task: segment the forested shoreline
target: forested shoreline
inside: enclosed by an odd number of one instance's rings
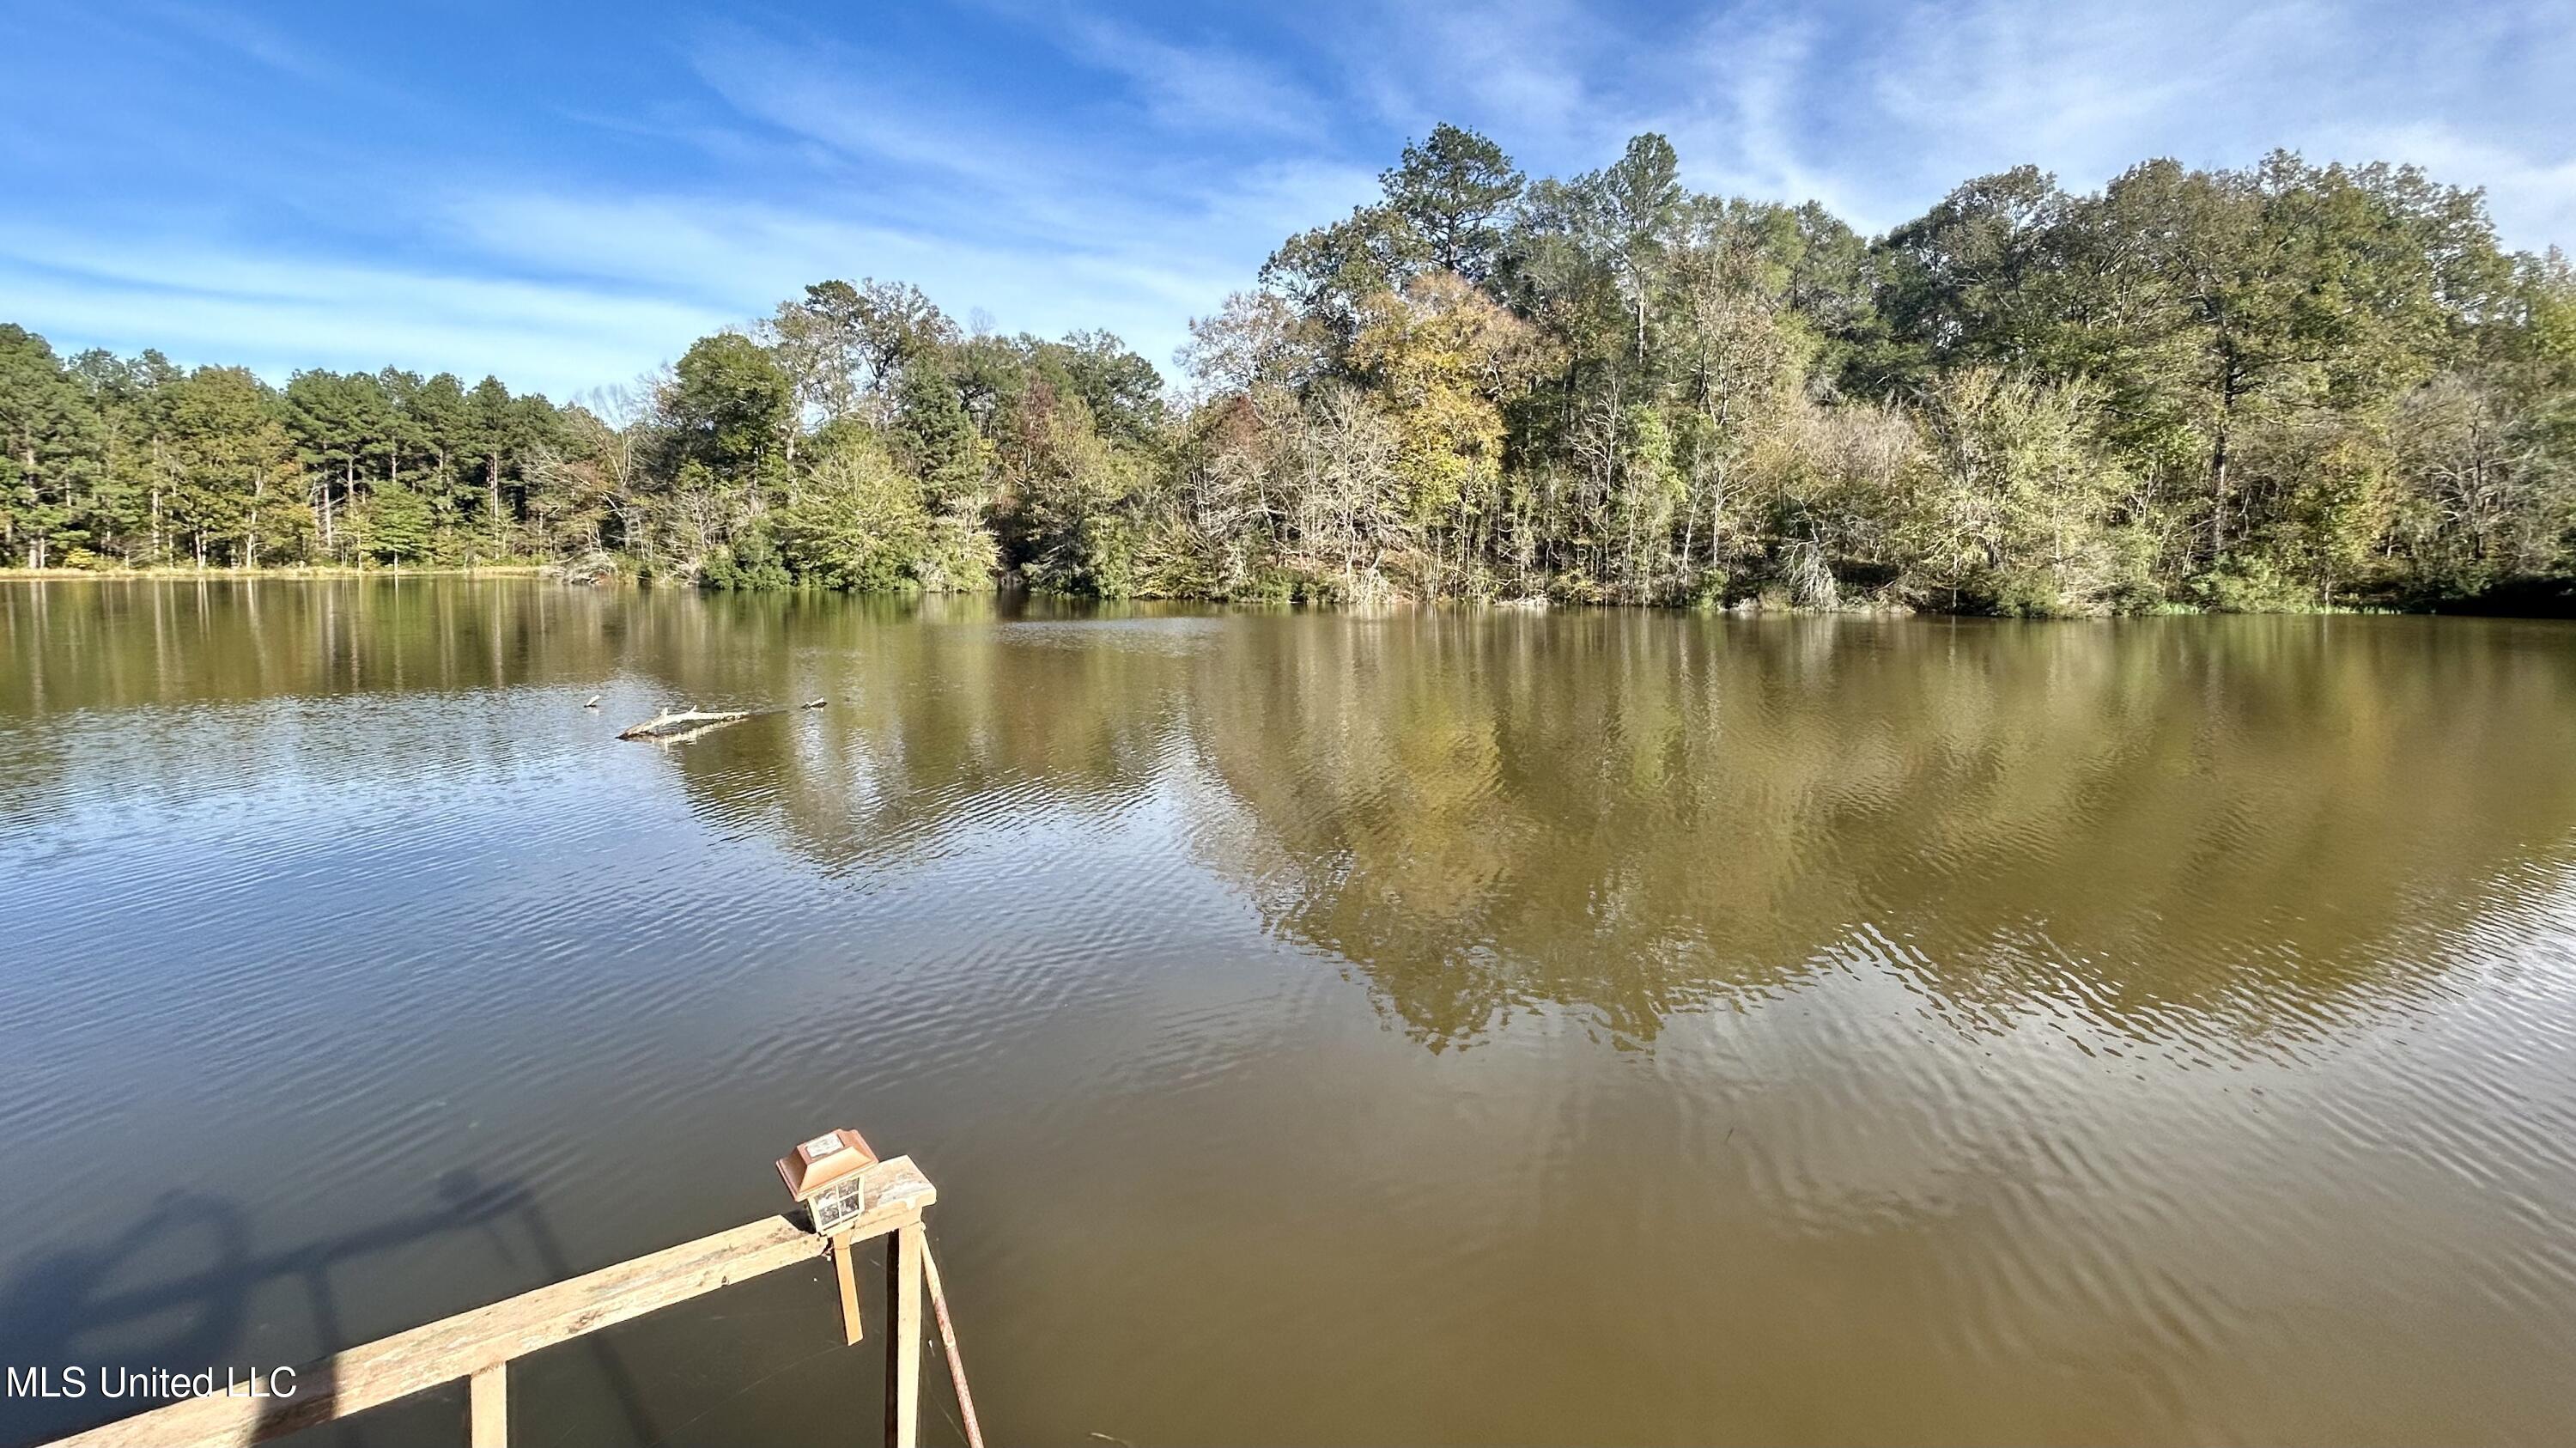
[[[966,331],[910,285],[824,281],[755,324],[701,339],[658,375],[565,404],[448,374],[299,372],[278,388],[243,369],[55,350],[19,325],[0,326],[0,561],[33,569],[560,565],[574,573],[716,587],[961,591],[1013,585],[1082,595],[1372,604],[1400,600],[1916,608],[2023,615],[2444,605],[2532,593],[2563,598],[2576,565],[2576,272],[2562,255],[2505,252],[2478,197],[2399,166],[2312,165],[2282,152],[2240,171],[2148,161],[2088,195],[2027,167],[1967,182],[1918,219],[1869,239],[1819,207],[1691,194],[1663,137],[1642,135],[1599,172],[1530,182],[1490,140],[1442,125],[1383,174],[1383,199],[1283,243],[1251,287],[1192,325],[1179,387],[1106,332],[1046,340]]]

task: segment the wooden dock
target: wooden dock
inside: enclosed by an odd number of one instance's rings
[[[507,1448],[508,1365],[512,1360],[757,1276],[815,1259],[827,1242],[784,1215],[679,1245],[338,1353],[294,1371],[292,1396],[221,1395],[192,1398],[57,1441],[48,1448],[209,1448],[256,1443],[345,1418],[459,1379],[467,1381],[471,1448]],[[858,1243],[888,1236],[889,1329],[887,1336],[886,1441],[895,1448],[916,1448],[920,1393],[921,1291],[927,1249],[922,1213],[937,1200],[935,1189],[906,1156],[870,1166],[866,1208],[827,1241],[835,1255],[848,1341],[860,1340],[850,1251]]]

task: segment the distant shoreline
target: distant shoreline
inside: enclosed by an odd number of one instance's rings
[[[321,566],[120,569],[0,568],[0,583],[80,582],[299,581],[506,578],[558,580],[572,587],[597,587],[590,579],[564,577],[559,565],[525,564],[481,567],[447,566],[412,568]],[[1751,600],[1732,606],[1587,601],[1435,598],[1386,600],[1366,607],[1309,601],[1289,606],[1320,611],[1382,612],[1392,610],[1531,612],[1625,611],[1699,613],[1740,617],[1991,618],[1997,615],[1932,607],[1906,608],[1872,604],[1825,609]],[[2225,610],[2173,605],[2147,612],[2087,616],[2094,619],[2121,618],[2250,616],[2271,617],[2387,615],[2576,618],[2576,580],[2552,579],[2497,589],[2481,597],[2406,603],[2383,602],[2354,606]],[[1252,600],[1186,595],[1104,600],[1076,594],[1052,595],[1072,603],[1173,603],[1252,607],[1279,606]],[[752,591],[759,596],[822,595],[845,597],[923,596],[916,590],[856,590],[792,587]],[[625,578],[610,587],[719,596],[737,591]],[[949,594],[957,597],[1026,594],[1025,588],[1002,587]]]

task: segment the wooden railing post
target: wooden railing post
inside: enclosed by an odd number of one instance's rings
[[[888,1448],[916,1448],[920,1377],[922,1264],[924,1253],[924,1232],[918,1215],[890,1235],[887,1255],[890,1323],[887,1361],[886,1422]]]
[[[472,1372],[469,1379],[470,1448],[507,1448],[507,1406],[506,1383],[507,1361]]]
[[[237,1448],[342,1419],[463,1377],[469,1384],[469,1425],[473,1448],[506,1448],[507,1362],[756,1276],[812,1261],[818,1242],[801,1220],[780,1216],[644,1256],[334,1354],[294,1370],[292,1399],[227,1393],[188,1398],[57,1441],[50,1448]],[[834,1248],[844,1263],[857,1244],[888,1236],[890,1304],[887,1429],[890,1442],[914,1448],[917,1434],[924,1242],[922,1212],[937,1200],[936,1191],[907,1158],[897,1156],[873,1167],[866,1211],[845,1225]],[[844,1331],[857,1329],[853,1311]]]

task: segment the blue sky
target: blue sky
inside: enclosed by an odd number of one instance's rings
[[[1095,8],[1039,4],[795,6],[22,3],[0,16],[0,314],[72,348],[159,346],[180,362],[244,362],[279,380],[296,366],[444,368],[565,396],[635,379],[707,331],[756,318],[807,282],[833,276],[913,280],[954,315],[1013,332],[1108,326],[1167,369],[1188,317],[1213,310],[1284,236],[1363,201],[1404,142],[1446,118],[1490,133],[1535,175],[1602,165],[1637,130],[1663,130],[1698,188],[1825,202],[1868,231],[1905,220],[1964,177],[2030,160],[2089,190],[2146,155],[2237,165],[2281,144],[2319,158],[2416,160],[2454,184],[2481,185],[2510,245],[2576,242],[2576,5],[1981,1],[1963,4],[1292,4]]]

